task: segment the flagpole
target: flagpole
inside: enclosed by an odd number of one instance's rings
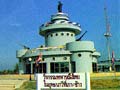
[[[42,64],[42,74],[43,72],[43,62]]]
[[[114,76],[116,80],[116,73],[115,62],[114,63]]]
[[[114,74],[116,80],[116,69],[114,64]]]
[[[35,61],[36,65],[37,73],[39,70],[39,62],[42,61],[42,54],[40,53]],[[43,72],[43,63],[41,63],[42,65],[42,74]]]
[[[115,61],[115,55],[113,50],[112,52],[112,64],[114,76],[116,79],[116,74]]]

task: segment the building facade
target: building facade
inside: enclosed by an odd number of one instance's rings
[[[58,10],[58,12],[54,15],[51,16],[51,20],[48,22],[40,26],[39,34],[43,36],[45,39],[45,45],[42,45],[39,47],[31,49],[27,48],[22,49],[17,51],[16,55],[19,60],[19,72],[20,74],[31,73],[36,73],[34,72],[43,73],[58,73],[81,72],[96,72],[97,70],[97,60],[100,56],[100,53],[95,50],[94,43],[91,41],[76,41],[76,37],[75,36],[81,33],[81,29],[80,24],[79,24],[75,22],[71,22],[68,17],[68,15],[64,13],[60,10]],[[42,59],[39,63],[39,64],[36,68],[36,61],[40,54]]]
[[[112,63],[112,60],[103,60],[98,62],[98,72],[109,72],[110,70],[110,65],[112,70],[112,71],[119,72],[120,72],[120,59],[115,59],[114,63]]]

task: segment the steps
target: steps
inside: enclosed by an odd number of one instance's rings
[[[25,81],[28,81],[26,80],[12,80],[8,79],[10,80],[0,80],[0,90],[15,90],[15,89],[20,87]]]
[[[29,80],[30,76],[29,74],[20,75],[18,74],[12,74],[8,75],[0,75],[0,80]],[[34,80],[34,74],[31,75],[32,80]]]
[[[16,74],[12,74],[10,75],[0,75],[0,90],[14,90],[18,88],[25,82],[29,80],[30,76],[29,74],[22,75]],[[34,80],[34,75],[31,75],[32,80]]]
[[[15,90],[15,84],[0,84],[0,90]]]

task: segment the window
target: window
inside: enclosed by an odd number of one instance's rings
[[[62,37],[64,34],[65,33],[61,33]]]
[[[69,63],[67,62],[54,62],[56,63],[52,63],[50,64],[51,72],[52,73],[62,73],[69,72]]]
[[[46,73],[46,63],[39,63],[39,65],[36,69],[38,73]]]
[[[70,35],[73,36],[73,34]]]
[[[78,54],[78,57],[81,57],[81,54]]]
[[[51,38],[53,36],[51,33]]]
[[[66,21],[62,21],[59,23],[64,23]]]
[[[31,65],[30,64],[26,64],[26,74],[30,74],[31,72]]]
[[[76,71],[76,65],[74,60],[72,63],[72,72],[75,73]]]
[[[19,58],[19,62],[22,62],[21,58],[20,60]]]
[[[69,33],[67,33],[67,36],[69,36]]]
[[[53,57],[53,60],[55,60],[55,57]]]
[[[42,58],[42,62],[43,61],[46,59]]]
[[[65,60],[67,60],[67,57],[62,58]]]
[[[97,72],[97,63],[92,63],[93,72]]]
[[[58,33],[56,33],[56,36],[58,36]]]

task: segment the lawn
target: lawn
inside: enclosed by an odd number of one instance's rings
[[[36,81],[28,81],[26,82],[18,89],[15,90],[36,90]]]
[[[120,90],[120,79],[114,79],[110,78],[112,79],[95,79],[91,80],[91,90]],[[36,82],[34,81],[28,81],[24,83],[21,87],[21,88],[15,90],[36,90]]]
[[[118,79],[101,79],[103,80],[99,79],[97,80],[91,80],[91,86],[92,90],[120,90],[120,80]]]

